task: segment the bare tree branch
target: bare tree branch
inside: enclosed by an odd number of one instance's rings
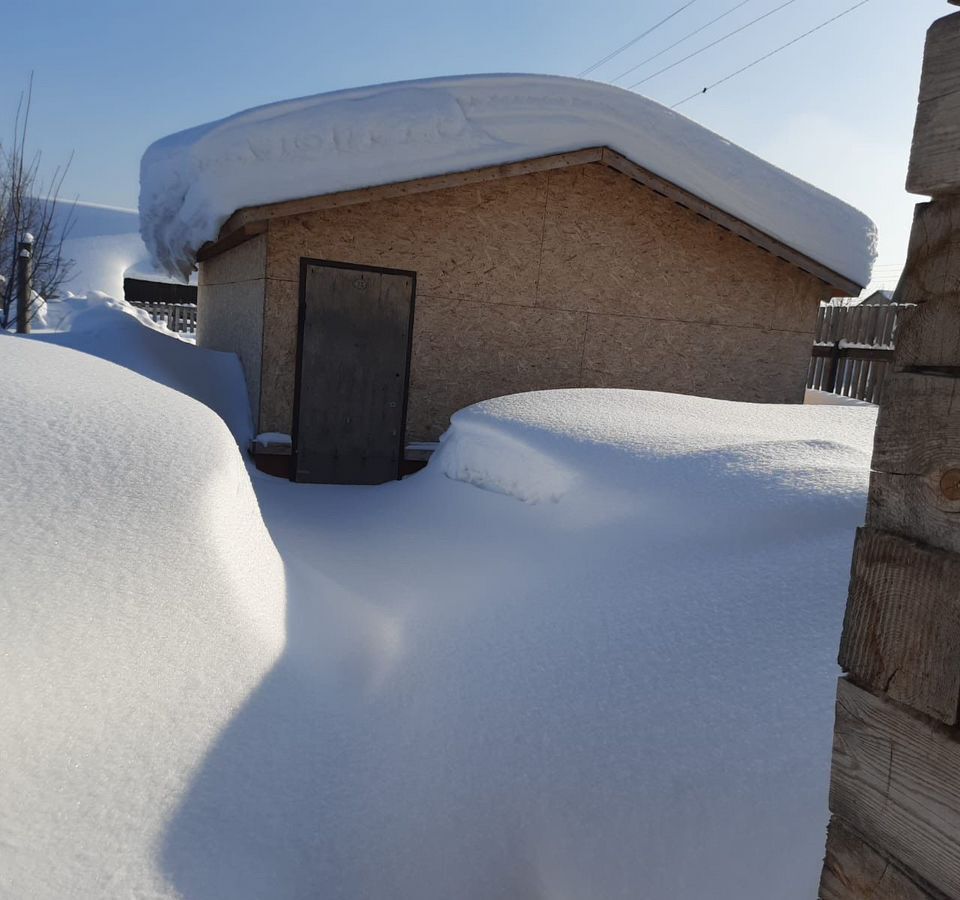
[[[6,145],[0,139],[0,296],[2,303],[0,310],[0,329],[8,329],[14,322],[13,310],[16,293],[16,264],[19,242],[28,231],[34,237],[32,257],[33,289],[40,298],[54,297],[71,275],[73,261],[64,257],[63,244],[75,222],[76,200],[67,205],[59,198],[73,158],[72,153],[64,165],[55,167],[48,182],[41,177],[42,154],[39,150],[28,157],[27,142],[32,103],[33,75],[31,71],[25,90],[21,93],[14,119],[11,139]],[[29,316],[35,316],[40,304],[36,302]]]

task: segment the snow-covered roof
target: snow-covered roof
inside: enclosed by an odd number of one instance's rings
[[[870,219],[849,205],[770,164],[677,113],[639,95],[611,85],[563,77],[535,75],[474,75],[403,82],[345,90],[265,105],[162,138],[147,149],[141,162],[141,235],[157,263],[169,272],[190,273],[201,245],[216,238],[227,217],[240,208],[468,170],[598,146],[607,147],[861,286],[868,282],[876,250],[876,229]]]

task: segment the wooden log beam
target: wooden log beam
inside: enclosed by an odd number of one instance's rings
[[[910,372],[895,372],[887,378],[876,431],[867,517],[868,526],[900,534],[939,549],[960,553],[960,382],[957,378]]]
[[[858,530],[849,595],[839,653],[839,664],[859,685],[885,693],[891,698],[952,726],[957,723],[960,706],[960,585],[960,556],[935,550],[875,529],[867,528]]]
[[[934,196],[960,192],[960,66],[956,63],[960,55],[960,13],[954,13],[933,23],[927,33],[917,113],[906,186],[909,192]]]
[[[960,367],[960,197],[916,205],[906,264],[895,294],[896,302],[919,304],[898,324],[895,364],[897,368],[915,370]]]
[[[870,845],[881,849],[948,897],[960,897],[960,746],[955,729],[947,729],[850,683],[847,679],[839,679],[838,686],[829,809],[852,826]]]
[[[818,896],[819,900],[908,900],[945,900],[943,894],[928,886],[921,886],[919,879],[903,870],[891,860],[867,844],[841,820],[834,816],[828,827],[826,852]]]

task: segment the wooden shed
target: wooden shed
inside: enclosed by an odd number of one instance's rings
[[[236,209],[199,252],[198,345],[237,353],[243,363],[256,430],[293,436],[293,477],[304,480],[378,483],[396,476],[407,443],[437,441],[455,411],[478,400],[515,392],[566,387],[619,387],[678,392],[738,401],[801,402],[818,307],[829,296],[859,294],[861,283],[605,145],[588,148]],[[791,177],[750,156],[780,178]]]

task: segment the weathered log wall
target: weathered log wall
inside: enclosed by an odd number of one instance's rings
[[[830,798],[831,820],[820,892],[821,900],[939,900],[960,898],[960,469],[960,16],[960,12],[935,22],[928,34],[907,189],[934,197],[917,207],[905,268],[896,299],[919,304],[903,323],[878,419],[866,527],[858,533],[839,660],[848,675],[839,681]]]

